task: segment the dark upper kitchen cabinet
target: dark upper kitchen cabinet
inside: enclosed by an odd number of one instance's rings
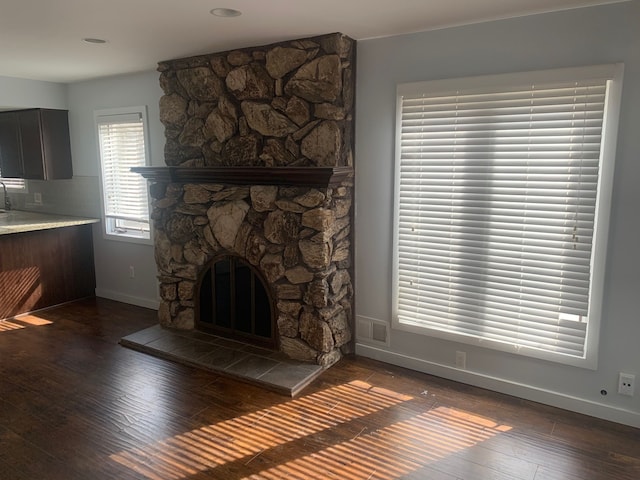
[[[22,173],[21,151],[20,144],[20,139],[17,112],[5,112],[0,114],[0,171],[3,177],[10,178],[21,177]]]
[[[68,117],[68,112],[64,110],[38,109],[29,109],[6,112],[0,112],[0,169],[3,177],[10,178],[41,179],[46,180],[72,178],[72,169]]]

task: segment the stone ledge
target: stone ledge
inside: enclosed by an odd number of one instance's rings
[[[183,167],[168,166],[164,167],[134,167],[130,170],[151,181],[172,183],[192,183],[199,184],[208,183],[246,185],[277,185],[315,187],[331,187],[336,186],[353,177],[353,167],[347,167],[210,167]]]

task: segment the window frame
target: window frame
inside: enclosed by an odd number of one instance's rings
[[[106,207],[102,152],[101,149],[100,124],[110,123],[103,120],[107,117],[125,117],[135,115],[139,115],[142,122],[144,147],[144,164],[139,166],[147,166],[151,165],[149,142],[147,108],[146,106],[120,107],[119,108],[99,109],[94,111],[94,126],[99,166],[100,188],[100,197],[102,208],[103,238],[107,239],[140,244],[153,245],[153,226],[150,218],[151,206],[147,181],[142,179],[145,183],[146,199],[149,207],[147,221],[148,219],[148,229],[137,232],[133,231],[121,232],[116,232],[116,225],[117,219],[107,214]]]
[[[620,63],[595,66],[536,71],[409,83],[397,85],[396,125],[394,170],[394,202],[392,278],[392,328],[451,341],[589,369],[596,369],[598,361],[598,345],[602,320],[602,306],[609,225],[615,156],[624,66]],[[598,181],[593,243],[590,263],[591,267],[589,294],[589,317],[584,345],[584,355],[580,357],[560,354],[545,350],[505,343],[477,336],[473,337],[402,322],[398,315],[399,289],[399,221],[402,114],[402,96],[412,92],[416,93],[426,88],[435,95],[471,87],[511,86],[523,81],[534,83],[540,82],[545,83],[588,78],[605,78],[609,80],[605,103],[600,154],[600,167]]]

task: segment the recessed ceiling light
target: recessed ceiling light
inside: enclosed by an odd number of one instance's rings
[[[234,9],[226,8],[215,8],[210,11],[212,15],[220,17],[235,17],[239,16],[243,13],[239,11]]]
[[[83,38],[83,41],[87,43],[94,44],[103,44],[107,43],[107,40],[97,38],[93,38],[87,37],[89,38]]]

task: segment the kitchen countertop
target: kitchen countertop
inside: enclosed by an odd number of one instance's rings
[[[95,218],[78,217],[54,214],[13,210],[9,211],[0,210],[0,235],[28,232],[42,230],[95,223],[97,223],[101,220]]]

